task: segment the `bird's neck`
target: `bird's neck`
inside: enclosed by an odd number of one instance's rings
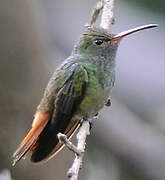
[[[74,54],[74,59],[78,60],[78,62],[82,64],[89,72],[93,71],[97,75],[100,80],[99,80],[103,87],[108,88],[112,88],[114,84],[115,78],[115,56],[108,56],[103,55],[97,56],[90,56],[86,54]]]
[[[109,48],[99,49],[87,50],[81,49],[78,45],[74,46],[74,48],[72,52],[72,56],[78,56],[81,58],[77,58],[75,59],[80,59],[82,62],[90,64],[98,68],[98,70],[104,73],[111,73],[111,72],[115,67],[115,59],[118,46],[118,44],[116,44],[112,46],[107,47]]]
[[[74,53],[74,56],[78,56],[79,57],[75,59],[79,59],[81,63],[85,65],[85,63],[88,67],[88,65],[91,66],[95,67],[99,72],[105,74],[103,73],[109,74],[109,73],[111,74],[115,67],[115,59],[116,53],[109,53],[111,54],[107,53],[93,54],[80,53],[76,53],[75,55]]]

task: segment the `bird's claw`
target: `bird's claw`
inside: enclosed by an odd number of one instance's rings
[[[83,121],[88,121],[89,123],[89,125],[90,127],[89,126],[90,130],[92,129],[93,125],[92,121],[86,117],[83,117],[83,118],[80,123],[80,126],[82,126]],[[98,113],[97,112],[97,114],[98,114]]]
[[[106,106],[108,107],[111,106],[111,101],[112,100],[108,99],[105,105]]]

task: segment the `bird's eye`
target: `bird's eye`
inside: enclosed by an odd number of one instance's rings
[[[103,42],[103,40],[101,39],[97,39],[94,41],[96,45],[101,45]]]

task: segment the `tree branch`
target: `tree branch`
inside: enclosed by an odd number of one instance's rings
[[[113,13],[114,7],[114,1],[116,0],[100,0],[96,5],[93,10],[91,15],[91,19],[89,25],[89,26],[93,26],[95,24],[98,17],[102,9],[103,9],[102,17],[101,18],[100,27],[102,27],[104,29],[108,30],[113,23],[114,25],[114,11]]]
[[[76,157],[75,158],[73,163],[71,167],[68,171],[67,175],[70,180],[77,180],[78,178],[79,171],[81,168],[83,158],[85,150],[86,140],[87,137],[90,133],[89,128],[90,130],[90,122],[92,122],[88,119],[86,119],[82,122],[82,126],[81,126],[77,135],[77,139],[78,143],[77,142],[77,147],[70,142],[67,138],[66,135],[62,134],[63,133],[58,133],[58,137],[61,142],[65,144],[68,148],[70,150],[74,152]]]
[[[84,120],[77,135],[77,142],[78,140],[77,146],[77,150],[80,150],[81,152],[81,154],[80,155],[76,155],[76,156],[73,163],[71,167],[68,171],[67,175],[70,180],[77,180],[78,178],[79,171],[81,168],[82,163],[85,150],[86,140],[87,136],[90,134],[89,129],[90,129],[89,120]]]
[[[76,154],[78,156],[80,156],[82,152],[81,153],[81,149],[80,151],[69,139],[68,140],[65,134],[59,133],[58,132],[58,136],[57,134],[59,141],[60,139],[60,142],[64,143],[68,148],[70,150]]]
[[[94,8],[92,12],[91,19],[89,26],[93,26],[95,23],[100,13],[100,12],[103,8],[103,4],[104,4],[103,0],[102,0],[98,2]]]
[[[76,180],[78,179],[79,171],[81,168],[81,167],[83,160],[84,153],[85,151],[86,139],[89,134],[91,119],[86,119],[82,122],[82,126],[81,126],[77,135],[77,139],[78,143],[77,142],[77,147],[70,142],[64,134],[59,133],[58,136],[59,140],[65,144],[68,148],[70,150],[74,152],[76,157],[75,158],[72,165],[68,171],[67,175],[70,180]],[[114,21],[113,9],[114,7],[114,0],[100,0],[96,5],[92,13],[91,20],[89,26],[93,26],[95,23],[101,10],[103,9],[100,26],[101,27],[107,30]]]
[[[102,27],[104,29],[108,30],[110,27],[110,25],[114,24],[114,15],[113,11],[114,7],[114,0],[103,0],[104,4],[103,11],[101,19],[100,27]]]

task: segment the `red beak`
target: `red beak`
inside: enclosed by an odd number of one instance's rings
[[[128,35],[129,35],[136,32],[143,30],[152,28],[157,27],[159,26],[156,24],[149,24],[147,25],[146,25],[134,28],[120,33],[114,36],[111,40],[112,41],[119,41]]]

